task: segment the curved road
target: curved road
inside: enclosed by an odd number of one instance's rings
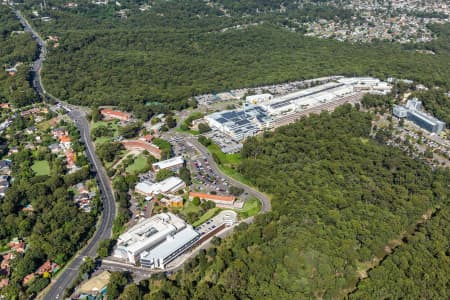
[[[85,256],[95,257],[99,242],[105,239],[110,238],[112,225],[114,220],[116,211],[114,194],[108,177],[103,167],[95,153],[94,146],[90,137],[90,133],[89,124],[82,109],[72,105],[65,104],[63,107],[69,112],[69,116],[76,124],[80,132],[81,138],[86,147],[86,154],[92,168],[96,173],[97,181],[100,189],[103,206],[102,215],[95,232],[92,238],[88,241],[86,246],[78,252],[75,256],[65,267],[53,282],[44,298],[50,300],[58,299],[63,297],[66,289],[71,286],[73,280],[77,277],[79,268]],[[42,68],[42,62],[45,58],[46,52],[46,47],[45,43],[40,36],[30,25],[20,12],[16,11],[17,16],[27,32],[31,32],[33,36],[40,48],[40,52],[39,56],[34,62],[32,67],[33,73],[32,86],[44,100],[47,96],[58,102],[62,101],[46,92],[42,84],[40,73]]]
[[[271,211],[271,204],[270,200],[268,196],[241,182],[229,176],[220,170],[216,163],[213,159],[207,148],[200,143],[196,138],[192,137],[186,137],[185,135],[185,139],[191,143],[200,151],[203,156],[207,158],[209,165],[215,173],[219,174],[226,179],[235,186],[244,189],[245,192],[259,199],[262,205],[261,210],[263,213]]]
[[[70,286],[78,274],[78,270],[85,256],[95,257],[99,242],[111,236],[111,230],[115,215],[115,201],[114,196],[109,179],[102,165],[95,154],[94,147],[90,135],[89,125],[82,108],[67,104],[57,98],[46,92],[42,83],[40,74],[42,67],[42,63],[45,59],[46,51],[46,47],[45,43],[40,36],[30,25],[20,12],[16,10],[16,14],[26,31],[31,32],[40,47],[40,55],[34,62],[32,67],[33,73],[32,85],[43,99],[49,97],[58,102],[64,103],[64,108],[69,111],[69,115],[75,122],[81,134],[81,139],[84,143],[86,147],[86,153],[92,167],[97,172],[97,180],[101,193],[103,205],[103,213],[94,236],[90,239],[85,247],[77,253],[73,260],[67,264],[53,283],[44,298],[50,300],[63,298],[66,289]],[[189,141],[206,157],[212,169],[234,185],[243,189],[247,193],[259,199],[262,205],[261,212],[267,212],[271,210],[271,206],[270,199],[264,194],[238,181],[222,172],[212,158],[208,150],[193,137],[184,137]]]

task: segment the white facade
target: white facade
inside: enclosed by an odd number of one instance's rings
[[[147,196],[151,196],[156,195],[162,193],[162,194],[167,193],[172,193],[178,191],[186,186],[183,180],[177,177],[172,176],[160,182],[154,183],[147,181],[140,182],[136,185],[135,190],[136,192]]]
[[[146,251],[140,254],[140,261],[142,266],[149,268],[155,268],[164,269],[166,265],[195,244],[199,238],[199,233],[193,229],[191,225],[188,225],[187,227],[177,233],[173,235],[168,235],[165,241],[159,244],[159,245],[148,251]]]
[[[182,156],[179,156],[172,158],[159,162],[152,164],[153,170],[157,171],[165,169],[169,169],[173,171],[176,171],[183,166],[184,162],[184,160]]]
[[[262,94],[247,96],[246,99],[245,99],[248,104],[258,105],[264,103],[268,104],[273,98],[274,98],[272,94],[266,93],[264,94]]]
[[[417,99],[418,98],[414,98],[412,99],[407,101],[406,106],[406,108],[413,110],[421,110],[422,108],[422,102]]]
[[[246,105],[245,109],[221,111],[206,116],[205,119],[208,123],[210,127],[215,128],[231,137],[237,141],[240,141],[261,131],[262,131],[270,125],[271,118],[268,116],[266,111],[260,106]]]
[[[116,249],[115,248],[113,255],[114,257],[127,260],[128,263],[136,264],[140,254],[144,251],[146,251],[156,246],[165,240],[169,235],[173,235],[186,227],[186,223],[182,219],[171,213],[163,213],[154,216],[148,219],[143,219],[137,224],[118,237]]]
[[[394,117],[395,116],[399,118],[403,118],[407,117],[408,109],[403,106],[398,105],[394,105],[393,110]]]
[[[268,105],[264,104],[260,105],[270,113],[270,114],[275,115],[307,109],[324,103],[330,102],[340,97],[353,93],[354,91],[353,85],[342,83],[329,82],[324,84],[299,91],[283,96],[275,98]]]

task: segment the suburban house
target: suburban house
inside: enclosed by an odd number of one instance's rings
[[[71,147],[71,140],[70,136],[65,135],[60,137],[59,138],[61,147],[65,149],[70,149]]]

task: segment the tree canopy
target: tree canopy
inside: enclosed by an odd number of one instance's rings
[[[199,299],[268,299],[341,298],[355,285],[359,268],[380,254],[389,241],[396,238],[419,219],[429,208],[443,205],[449,196],[448,184],[450,177],[449,170],[431,170],[429,166],[418,160],[414,160],[398,149],[386,146],[369,137],[372,116],[346,105],[339,108],[333,113],[314,115],[299,122],[246,141],[242,153],[243,158],[239,172],[260,189],[272,195],[273,212],[257,216],[254,224],[238,226],[237,232],[217,246],[216,250],[202,253],[186,265],[184,271],[169,279],[150,279],[148,299],[185,297]],[[439,267],[433,262],[441,274],[445,273],[445,265]],[[419,271],[425,274],[429,272],[426,268]],[[442,289],[442,285],[436,283],[435,288]],[[442,295],[446,292],[441,290],[435,293]],[[436,258],[426,256],[430,261]]]

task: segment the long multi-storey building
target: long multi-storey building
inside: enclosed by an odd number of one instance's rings
[[[370,77],[336,77],[334,81],[318,85],[282,96],[274,97],[270,94],[251,95],[246,98],[246,105],[240,109],[230,110],[214,113],[205,117],[205,119],[211,127],[229,136],[236,141],[240,141],[250,136],[253,136],[267,129],[272,129],[280,124],[289,123],[291,118],[296,115],[301,114],[310,110],[330,107],[333,103],[346,103],[348,99],[355,99],[366,93],[381,94],[386,94],[391,91],[392,86],[376,78]],[[285,118],[288,122],[282,122]]]
[[[224,133],[230,136],[234,139],[238,141],[242,140],[250,136],[252,136],[270,126],[271,119],[263,108],[259,106],[247,105],[244,109],[238,110],[230,110],[214,113],[205,117],[205,119],[211,127],[215,128]]]
[[[163,213],[154,216],[148,219],[144,219],[132,227],[118,238],[116,247],[113,253],[114,257],[125,260],[129,263],[134,264],[138,263],[141,253],[148,251],[169,240],[176,237],[178,233],[185,229],[187,225],[181,218],[171,213]]]
[[[408,100],[406,106],[394,105],[393,111],[393,115],[399,118],[406,118],[426,130],[433,133],[438,133],[442,131],[445,127],[445,123],[432,116],[425,113],[421,111],[422,105],[421,101],[415,98],[416,99]]]
[[[164,269],[168,264],[184,252],[190,248],[199,240],[200,234],[189,225],[187,227],[177,233],[173,235],[169,235],[166,240],[157,246],[150,250],[144,252],[140,254],[140,263],[143,267]]]
[[[422,128],[426,129],[430,132],[437,133],[441,132],[445,127],[445,123],[431,116],[419,111],[413,110],[409,110],[407,116],[408,120],[409,120],[413,122]]]

